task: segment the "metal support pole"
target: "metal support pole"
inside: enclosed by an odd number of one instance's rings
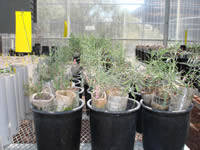
[[[124,14],[123,25],[123,37],[124,39],[127,38],[126,35],[127,37],[126,33],[127,29],[126,31],[126,14],[127,16],[126,12],[127,14],[126,10],[124,10]],[[127,41],[123,40],[123,49],[127,48],[126,47],[126,42]]]
[[[169,22],[170,8],[170,0],[165,0],[165,16],[164,31],[164,36],[163,45],[166,46],[167,46],[168,42],[168,38],[169,26]]]
[[[3,54],[3,45],[2,42],[3,44],[2,40],[2,36],[0,36],[0,55]]]
[[[181,8],[180,2],[181,4],[181,2],[182,1],[178,0],[177,5],[177,16],[176,29],[176,40],[179,40],[180,28],[180,17],[181,9],[180,11]]]

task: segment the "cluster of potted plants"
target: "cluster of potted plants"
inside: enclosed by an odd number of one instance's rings
[[[182,72],[182,76],[186,75],[189,71],[193,70],[197,70],[199,68],[200,60],[199,50],[199,45],[198,45],[192,44],[194,45],[188,45],[187,47],[183,45],[176,45],[166,48],[161,47],[163,46],[142,46],[140,45],[136,46],[136,55],[138,59],[138,60],[142,61],[146,63],[149,63],[151,59],[158,59],[158,55],[156,54],[160,51],[163,51],[163,49],[169,51],[164,55],[169,56],[162,60],[165,61],[172,56],[176,56],[176,62],[179,72]],[[197,87],[200,91],[200,89],[195,82],[196,89]],[[152,54],[153,52],[153,56],[152,58]]]
[[[82,120],[82,109],[85,103],[82,99],[79,98],[83,92],[83,88],[80,87],[81,83],[82,82],[73,77],[80,73],[81,69],[75,58],[73,61],[73,55],[75,52],[71,44],[71,40],[68,46],[60,48],[56,51],[50,52],[49,56],[44,58],[38,65],[36,70],[37,74],[37,82],[27,85],[25,85],[27,90],[25,94],[32,95],[31,104],[32,102],[32,109],[34,116],[34,122],[37,141],[38,150],[45,150],[49,149],[60,150],[68,149],[73,150],[78,150],[80,146],[81,118]]]
[[[152,46],[146,45],[147,46],[143,45],[137,45],[136,48],[135,52],[136,50],[136,56],[138,59],[139,60],[143,62],[147,62],[150,61],[151,57],[151,52],[154,51],[156,52],[157,51],[165,47],[161,46],[155,45]]]
[[[152,52],[156,52],[163,49],[168,49],[169,51],[173,51],[173,50],[178,48],[178,50],[176,54],[172,54],[177,56],[177,61],[180,62],[185,62],[185,63],[192,57],[197,56],[195,55],[199,56],[200,48],[198,44],[194,44],[192,45],[188,45],[187,47],[183,45],[172,45],[171,47],[165,48],[163,46],[155,45],[151,46],[147,45],[137,45],[136,48],[136,57],[140,60],[144,62],[150,61],[151,54]]]
[[[189,126],[189,116],[190,112],[193,107],[192,102],[193,90],[194,86],[193,81],[199,78],[199,70],[191,70],[183,77],[177,67],[176,55],[172,55],[178,52],[176,48],[170,53],[168,49],[164,49],[151,53],[149,62],[146,66],[145,70],[139,70],[136,65],[127,63],[124,58],[118,56],[123,56],[123,52],[118,47],[114,47],[109,41],[102,42],[102,46],[97,46],[95,39],[88,39],[84,44],[84,50],[81,56],[82,63],[85,69],[85,77],[89,84],[92,90],[90,90],[92,100],[88,100],[87,104],[90,110],[90,119],[92,142],[92,149],[132,149],[134,143],[131,143],[128,139],[134,139],[135,129],[143,134],[143,143],[144,149],[150,150],[161,149],[171,150],[172,149],[182,150],[186,139]],[[141,102],[142,108],[137,107],[136,101],[134,101],[133,114],[131,114],[132,119],[127,117],[127,109],[129,109],[131,99],[127,99],[129,91],[129,97],[137,99],[143,98]],[[133,124],[129,124],[130,120],[135,122]],[[199,85],[199,81],[195,82]],[[126,123],[126,131],[124,127]]]
[[[34,118],[38,149],[43,150],[49,149],[60,150],[65,149],[78,150],[80,145],[80,136],[82,109],[84,105],[84,101],[79,98],[83,90],[83,85],[85,89],[84,93],[86,100],[88,112],[90,119],[91,137],[92,149],[99,150],[108,150],[112,149],[121,150],[132,150],[134,146],[135,132],[143,133],[143,144],[145,150],[165,149],[166,150],[182,150],[187,136],[187,132],[189,125],[189,116],[190,112],[193,107],[192,103],[193,81],[199,78],[199,70],[191,71],[183,76],[181,76],[181,72],[178,71],[175,51],[171,53],[166,49],[159,50],[150,54],[149,62],[144,69],[139,68],[138,65],[129,63],[125,59],[123,48],[117,44],[113,44],[110,40],[87,37],[78,38],[74,36],[70,40],[68,46],[59,49],[46,58],[37,68],[38,74],[36,83],[27,87],[29,93],[35,93],[32,97],[32,109],[34,113]]]

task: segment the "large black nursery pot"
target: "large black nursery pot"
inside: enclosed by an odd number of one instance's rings
[[[82,80],[80,75],[76,75],[78,76],[73,76],[72,82],[74,82],[76,87],[77,87],[81,88],[81,82]],[[79,91],[80,91],[79,96],[81,99],[83,95],[83,91],[82,93],[80,89]]]
[[[139,108],[137,115],[137,119],[136,132],[140,133],[141,135],[142,133],[142,109],[140,106],[140,110]],[[129,93],[129,98],[134,99],[139,102],[141,101],[142,97],[140,93],[135,92],[134,95],[135,93],[135,97],[131,95],[133,94]]]
[[[188,58],[178,57],[177,60],[177,65],[178,71],[182,71],[182,74],[183,76],[187,74],[190,69],[190,68],[187,64],[183,64],[188,62]]]
[[[162,111],[154,110],[151,108],[146,106],[143,102],[143,100],[141,100],[142,109],[143,121],[143,144],[144,150],[182,150],[184,149],[184,145],[186,141],[189,128],[190,118],[190,113],[193,107],[193,103],[186,111],[176,112]]]
[[[91,93],[88,83],[84,83],[84,92],[86,104],[91,98]],[[86,107],[86,114],[89,115],[89,108],[87,104]]]
[[[139,55],[139,46],[136,46],[135,53],[137,59]]]
[[[143,54],[142,53],[143,49],[144,48],[140,47],[139,52],[139,60],[142,61],[142,56]]]
[[[82,109],[84,105],[84,101],[80,99],[80,102],[79,107],[76,108],[71,111],[60,112],[52,113],[41,111],[38,110],[32,107],[33,112],[34,116],[34,121],[36,136],[38,150],[79,150],[80,148],[80,141],[81,125],[82,113]]]
[[[76,74],[78,75],[73,75],[72,83],[73,81],[75,83],[77,87],[81,87],[81,80],[82,82],[81,74]]]
[[[108,112],[94,109],[91,105],[91,100],[89,100],[87,104],[90,110],[90,118],[91,138],[92,150],[133,150],[135,139],[135,133],[137,117],[137,113],[140,108],[140,103],[134,100],[129,99],[128,104],[127,110],[126,111],[118,112]]]

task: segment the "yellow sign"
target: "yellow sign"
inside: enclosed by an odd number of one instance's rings
[[[185,45],[187,45],[188,33],[187,29],[186,31],[185,29]]]
[[[67,37],[68,35],[68,26],[67,21],[64,21],[64,37]]]
[[[31,16],[31,12],[27,11],[17,11],[15,12],[16,18],[16,39],[15,44],[16,52],[28,53],[32,52],[32,29]]]

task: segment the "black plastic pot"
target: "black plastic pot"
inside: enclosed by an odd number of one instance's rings
[[[84,91],[85,99],[86,103],[91,99],[91,93],[89,91],[90,89],[88,84],[86,82],[84,85]],[[86,114],[89,115],[89,107],[86,105]]]
[[[48,56],[49,56],[50,51],[49,50],[49,46],[42,46],[42,54]]]
[[[77,79],[78,78],[73,78],[71,81],[76,84],[74,85],[77,87],[81,87],[81,80]]]
[[[142,133],[142,108],[140,108],[137,114],[137,119],[136,132],[140,133],[141,135]],[[131,95],[133,94],[129,93],[129,98],[134,99],[139,102],[141,101],[142,97],[140,93],[136,93],[135,91],[135,97]]]
[[[142,52],[143,48],[140,48],[139,51],[139,60],[142,61]]]
[[[36,136],[38,150],[79,150],[80,148],[80,141],[81,125],[82,113],[82,109],[84,105],[84,101],[80,99],[80,107],[76,108],[71,111],[52,113],[50,113],[42,111],[32,108],[34,117],[34,121]]]
[[[188,65],[187,65],[183,63],[187,63],[188,62],[188,58],[183,58],[179,57],[178,59],[177,57],[177,65],[178,71],[182,71],[182,74],[183,76],[188,73],[189,69],[190,69]]]
[[[34,52],[36,56],[40,56],[41,44],[39,43],[35,43],[35,46],[33,48],[33,54]]]
[[[138,53],[138,48],[137,46],[135,52],[136,58],[138,58],[139,52]]]
[[[81,82],[82,80],[81,75],[73,75],[73,79],[71,80],[77,85],[75,86],[81,87]]]
[[[190,112],[193,107],[193,103],[188,110],[179,112],[159,111],[151,109],[152,108],[145,106],[142,100],[141,102],[142,106],[143,128],[143,144],[144,150],[183,150],[186,140],[188,132],[190,120]]]
[[[89,100],[87,104],[90,110],[90,120],[91,136],[92,150],[133,150],[135,138],[135,131],[136,127],[137,113],[140,108],[140,103],[134,100],[129,99],[127,111],[119,112],[109,112],[97,110],[91,107],[91,100]]]
[[[185,51],[187,48],[187,46],[186,45],[182,45],[181,44],[180,49]]]

